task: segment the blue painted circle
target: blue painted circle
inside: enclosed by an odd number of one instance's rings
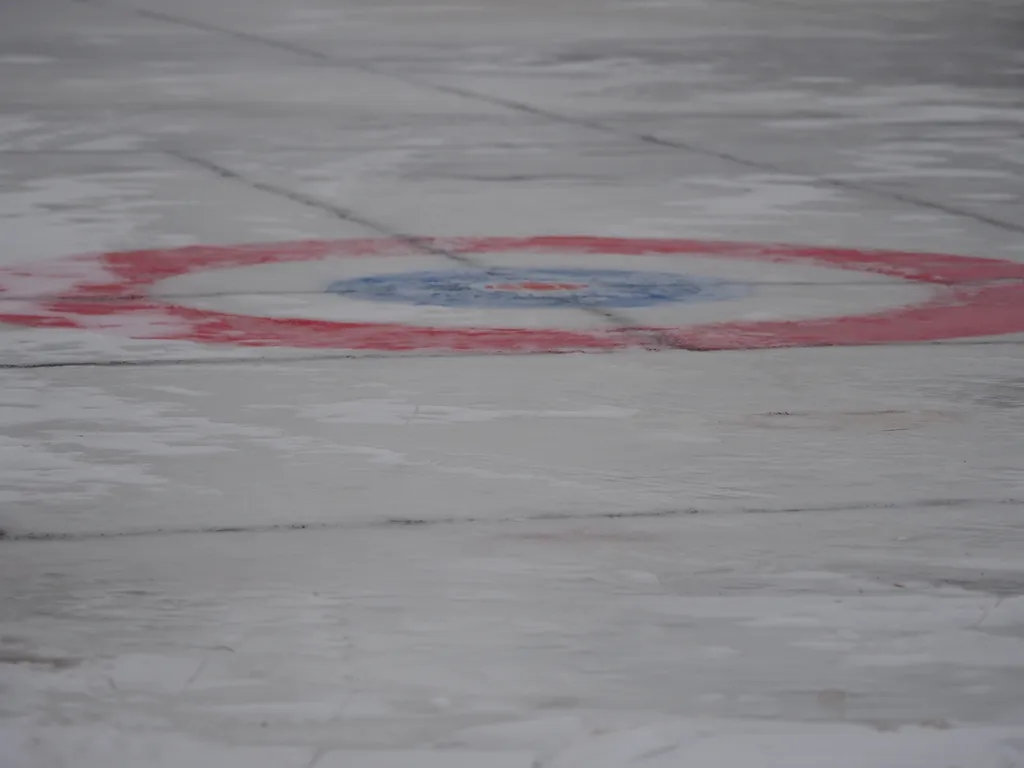
[[[328,286],[327,292],[350,298],[386,302],[453,307],[508,308],[563,308],[573,306],[604,308],[644,307],[665,303],[705,302],[735,299],[749,294],[749,286],[712,278],[651,271],[525,268],[519,269],[497,268],[486,270],[442,270],[366,276],[335,281]]]

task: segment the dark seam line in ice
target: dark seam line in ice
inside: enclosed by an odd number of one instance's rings
[[[871,502],[797,507],[710,509],[690,507],[632,512],[582,513],[548,513],[490,518],[484,517],[420,518],[410,517],[397,517],[380,520],[350,520],[346,521],[225,526],[203,526],[100,532],[20,532],[0,531],[0,541],[70,541],[216,533],[264,533],[311,530],[364,529],[430,526],[522,524],[565,521],[619,520],[721,515],[820,513],[946,508],[958,508],[979,504],[1006,506],[1024,506],[1024,498],[988,498],[922,499],[900,502]]]
[[[173,358],[150,359],[74,360],[7,363],[0,362],[0,370],[37,370],[71,368],[161,367],[172,366],[243,365],[280,365],[292,363],[395,359],[414,359],[494,357],[513,357],[555,355],[559,356],[581,354],[593,355],[622,353],[618,350],[587,349],[486,351],[460,350],[453,349],[434,352],[420,350],[379,352],[343,352],[292,356]],[[790,346],[767,347],[751,349],[709,349],[701,347],[684,348],[677,346],[667,348],[654,345],[633,347],[633,351],[665,351],[698,352],[707,354],[788,352],[797,349],[855,349],[873,347],[896,348],[941,347],[1024,346],[1024,339],[1016,340],[989,339],[985,340],[947,340],[916,342],[888,342],[853,344],[819,344],[796,347]]]
[[[650,145],[686,151],[695,154],[712,157],[757,170],[806,178],[817,184],[896,201],[962,218],[967,218],[1013,233],[1024,234],[1024,224],[1017,224],[976,212],[906,194],[846,180],[822,176],[749,159],[732,153],[700,146],[689,142],[662,138],[651,134],[623,131],[588,118],[567,115],[514,100],[489,95],[458,87],[434,83],[371,66],[367,63],[342,60],[332,55],[287,42],[194,20],[144,9],[123,7],[119,10],[132,11],[140,16],[255,43],[285,51],[341,68],[346,68],[393,79],[411,85],[494,105],[544,118],[551,121],[580,126],[622,137],[630,138]],[[91,0],[76,0],[83,3],[111,7]]]
[[[464,264],[469,264],[464,258],[432,247],[422,239],[404,234],[372,219],[363,216],[351,210],[303,193],[278,185],[251,178],[227,167],[191,153],[176,149],[163,149],[164,154],[174,157],[185,163],[202,168],[222,178],[242,184],[258,191],[285,198],[303,206],[317,209],[343,221],[359,225],[385,236],[402,241],[421,252],[447,257]]]
[[[621,139],[606,138],[587,142],[551,141],[478,141],[460,142],[459,149],[554,149],[566,147],[596,149],[614,147],[621,143]],[[22,149],[0,148],[0,156],[68,155],[72,156],[109,155],[146,155],[159,156],[166,153],[161,146],[154,144],[134,149],[85,149],[67,148],[45,149]],[[274,153],[307,153],[355,151],[364,152],[382,149],[380,144],[351,143],[347,144],[299,145],[275,145],[267,148]],[[438,150],[438,146],[410,143],[388,143],[386,150],[393,151]],[[221,142],[222,149],[237,150],[237,145],[227,142]],[[219,142],[203,141],[204,149]],[[452,147],[442,148],[454,151]]]
[[[301,205],[328,213],[344,221],[366,227],[382,235],[402,241],[424,254],[447,258],[459,264],[480,270],[483,275],[494,270],[470,256],[432,245],[427,238],[410,235],[353,211],[309,195],[278,185],[257,180],[208,159],[176,149],[166,149],[166,154],[187,163],[204,169],[225,179],[239,183],[259,191],[285,198]],[[612,324],[619,330],[635,335],[637,340],[667,348],[686,349],[675,341],[670,333],[633,328],[636,324],[629,317],[607,309],[588,306],[573,297],[564,297],[562,301],[566,309],[576,309]]]
[[[695,111],[673,113],[674,117],[701,120],[774,121],[794,119],[828,120],[841,119],[846,116],[839,112],[810,112],[798,110],[784,113],[776,112],[723,112]],[[149,112],[217,112],[229,109],[234,113],[258,116],[261,110],[267,110],[267,117],[273,108],[257,103],[248,103],[226,107],[216,103],[200,103],[135,100],[131,106]],[[84,105],[62,106],[30,100],[6,99],[3,107],[10,109],[30,110],[42,114],[84,113],[120,109],[124,107],[124,102],[95,100]],[[388,69],[370,70],[368,64],[355,60],[344,60],[333,57],[330,61],[317,61],[321,65],[335,68],[349,67],[388,77],[402,79],[399,75]],[[1015,128],[1017,123],[1007,120],[992,119],[985,122],[998,127]],[[937,127],[961,127],[963,122],[935,120],[928,123]],[[104,152],[133,151],[113,149],[105,150],[74,149],[70,148],[52,150],[59,153],[63,151]],[[0,152],[34,152],[39,150],[10,148]],[[102,6],[98,3],[76,0],[84,4],[114,10],[113,6]],[[200,27],[200,30],[211,33],[224,31]],[[178,25],[191,27],[191,24],[175,21]],[[646,116],[651,113],[633,112],[634,115]],[[560,142],[542,141],[541,145]],[[466,144],[471,146],[477,142],[471,141]],[[324,109],[333,110],[337,109],[331,106]],[[264,47],[269,45],[260,40]]]
[[[455,87],[433,84],[409,78],[405,82],[435,89],[441,92],[479,100],[562,122],[634,139],[650,145],[685,151],[694,154],[712,157],[756,170],[808,179],[814,184],[852,191],[875,197],[880,197],[962,218],[968,218],[998,228],[1018,234],[1024,234],[1024,225],[1009,222],[977,212],[929,200],[913,195],[898,192],[839,178],[819,175],[770,163],[749,159],[737,154],[698,145],[687,141],[663,138],[652,134],[623,131],[588,118],[565,115],[519,102]]]
[[[788,112],[747,112],[683,111],[671,113],[671,117],[682,119],[774,122],[795,119],[839,120],[850,117],[841,112],[813,112],[795,110]],[[201,113],[222,111],[226,108],[235,113],[258,116],[261,105],[251,103],[224,107],[219,104],[157,101],[151,102],[133,101],[132,106],[147,112],[166,112],[185,111]],[[123,102],[90,101],[87,105],[62,106],[32,101],[6,99],[3,104],[5,108],[27,110],[42,114],[107,112],[125,107]],[[390,69],[369,69],[368,65],[356,60],[345,60],[335,57],[323,64],[334,67],[349,67],[413,83]],[[11,149],[0,149],[0,154],[9,153],[103,153],[132,152],[136,150],[44,149]],[[1006,138],[1024,137],[1024,132],[1016,132],[1019,123],[1015,120],[994,117],[985,120],[985,125],[1005,129],[1011,133]],[[929,126],[940,128],[963,128],[963,121],[936,119],[927,121]],[[113,10],[132,12],[130,8],[116,8],[87,0],[70,0],[81,4]],[[543,140],[535,143],[529,142],[528,146],[541,146],[571,144],[577,147],[577,142]],[[491,142],[466,141],[459,146],[492,146]],[[915,138],[917,134],[909,129],[895,136],[901,138]],[[600,145],[606,142],[595,139],[578,143],[579,146]],[[309,150],[317,147],[291,146],[292,150]],[[199,28],[204,31],[229,33],[220,29]],[[415,84],[432,88],[438,86],[415,81]],[[632,112],[636,116],[647,117],[652,113]],[[522,146],[528,145],[521,142],[498,142]],[[413,145],[412,148],[438,148],[434,146]],[[326,150],[344,148],[336,146],[323,146]],[[183,26],[193,26],[180,21],[172,21]],[[365,147],[379,149],[379,144]],[[411,148],[400,144],[396,148]],[[665,113],[653,113],[657,117]],[[481,98],[479,93],[472,98]]]

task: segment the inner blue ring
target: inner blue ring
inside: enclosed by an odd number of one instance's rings
[[[608,308],[644,307],[665,303],[711,302],[736,299],[750,294],[750,286],[721,279],[664,272],[603,269],[494,268],[485,270],[437,270],[366,276],[332,282],[326,292],[355,299],[432,306],[496,308],[563,308],[577,306]],[[551,285],[547,291],[530,288],[530,283]]]

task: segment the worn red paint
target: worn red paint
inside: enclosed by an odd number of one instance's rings
[[[109,325],[111,330],[134,315],[167,320],[165,329],[153,326],[141,337],[218,344],[399,351],[440,350],[495,352],[602,350],[639,346],[705,350],[730,350],[803,346],[837,346],[929,341],[1024,332],[1024,265],[1001,260],[941,254],[677,240],[555,236],[530,238],[384,239],[317,241],[231,246],[205,246],[99,254],[0,270],[0,293],[8,307],[0,306],[0,321],[38,327],[81,328]],[[506,251],[524,251],[568,255],[607,254],[639,256],[684,254],[779,263],[801,263],[880,274],[936,286],[938,295],[924,303],[863,315],[787,321],[727,322],[681,327],[643,327],[580,331],[551,329],[421,327],[397,324],[337,322],[311,319],[250,316],[196,309],[163,302],[147,295],[151,286],[162,280],[192,272],[338,257],[349,258],[422,255],[426,249],[461,254]],[[16,293],[18,279],[53,280],[68,286],[56,297],[23,296]],[[107,279],[75,278],[87,265],[102,267]]]
[[[528,281],[517,283],[490,284],[485,286],[488,290],[511,291],[551,292],[580,290],[586,288],[587,284],[569,283],[559,283]]]

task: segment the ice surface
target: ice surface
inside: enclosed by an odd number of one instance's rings
[[[179,329],[163,312],[91,315],[81,329],[0,325],[0,768],[995,768],[1024,767],[1024,333],[893,346],[710,353],[650,351],[555,355],[403,354],[159,341]],[[1024,122],[1019,4],[1002,0],[767,0],[755,3],[696,0],[125,0],[0,0],[0,309],[58,318],[46,301],[114,278],[94,252],[349,238],[572,235],[723,240],[948,253],[1024,262]],[[929,300],[940,288],[862,271],[737,259],[511,252],[492,248],[459,270],[580,265],[721,277],[755,288],[730,300],[608,312],[402,305],[327,294],[335,279],[452,266],[444,251],[366,260],[330,259],[197,272],[157,281],[150,292],[182,307],[293,318],[592,331],[607,327],[849,315]]]

